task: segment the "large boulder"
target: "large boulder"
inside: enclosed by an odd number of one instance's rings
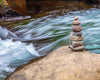
[[[70,50],[67,46],[63,46],[65,47],[62,47],[52,52],[45,57],[35,62],[31,63],[31,64],[26,66],[21,69],[16,71],[10,76],[5,80],[100,80],[100,54],[96,54],[87,52],[88,51],[78,52],[74,52]]]
[[[6,6],[7,6],[18,12],[20,14],[26,15],[30,15],[31,13],[31,15],[36,14],[40,12],[46,11],[50,10],[49,11],[54,9],[58,7],[59,6],[65,6],[63,7],[67,8],[73,5],[79,5],[78,7],[82,6],[85,7],[85,5],[80,3],[74,3],[74,2],[79,1],[89,3],[100,3],[100,0],[13,0],[14,1],[10,0],[4,0]],[[67,2],[70,1],[72,3],[74,4],[71,4]],[[71,8],[73,9],[74,6]]]
[[[27,13],[27,9],[26,6],[27,8],[26,4],[26,0],[12,0],[14,1],[10,0],[3,0],[6,6],[11,8],[20,14],[26,14]]]
[[[1,0],[0,7],[0,18],[7,17],[13,17],[20,16],[20,14],[19,14],[15,11],[11,9],[6,7],[5,4],[7,5],[7,3],[4,4],[3,0],[2,2]]]

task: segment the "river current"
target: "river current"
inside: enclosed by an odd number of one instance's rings
[[[28,63],[31,60],[37,57],[48,54],[50,52],[62,46],[66,46],[70,44],[70,43],[69,39],[68,39],[71,32],[72,24],[72,22],[75,16],[78,16],[80,21],[81,21],[82,31],[84,39],[84,45],[86,50],[93,53],[97,53],[100,54],[100,17],[100,9],[95,9],[91,8],[90,10],[86,10],[76,11],[70,12],[59,16],[55,15],[50,15],[39,18],[33,18],[29,20],[28,20],[27,24],[25,24],[21,23],[16,26],[15,27],[16,30],[13,32],[11,32],[6,29],[0,28],[1,29],[0,33],[2,38],[6,38],[0,40],[0,76],[0,80],[4,80],[5,77],[10,74],[20,65]],[[14,38],[17,41],[13,41]],[[2,32],[5,31],[4,33]],[[9,33],[6,32],[8,31]]]

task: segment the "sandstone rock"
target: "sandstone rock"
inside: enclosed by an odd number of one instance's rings
[[[70,36],[70,38],[68,38],[72,41],[82,41],[83,40],[83,36]]]
[[[52,52],[42,59],[38,61],[34,62],[27,66],[26,66],[21,69],[16,71],[6,79],[4,80],[100,80],[100,54],[96,54],[87,52],[88,51],[78,52],[74,52],[70,50],[67,46],[63,46],[65,47],[62,47]]]
[[[26,14],[27,13],[27,9],[26,6],[27,8],[26,4],[26,0],[12,0],[14,1],[10,0],[4,0],[6,6],[7,6],[11,8],[20,14]]]

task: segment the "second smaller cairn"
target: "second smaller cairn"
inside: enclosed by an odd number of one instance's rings
[[[71,40],[71,45],[68,47],[70,48],[74,51],[80,51],[84,50],[83,39],[82,33],[81,30],[82,30],[80,24],[80,20],[79,22],[78,17],[75,17],[73,22],[72,23],[73,25],[71,35],[69,39]]]

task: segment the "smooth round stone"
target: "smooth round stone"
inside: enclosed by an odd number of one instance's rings
[[[70,48],[74,51],[81,51],[85,49],[84,46],[75,47],[75,48],[71,45],[68,47]]]
[[[73,18],[75,19],[73,20],[78,20],[78,16],[77,16]]]
[[[80,32],[82,30],[81,26],[73,26],[72,29],[73,32]]]
[[[71,41],[73,47],[83,46],[83,41]]]
[[[80,21],[76,20],[71,23],[74,25],[80,25],[82,23]]]
[[[83,36],[70,36],[69,40],[70,39],[72,41],[82,41],[84,39]]]
[[[82,36],[82,32],[71,32],[71,36]]]

